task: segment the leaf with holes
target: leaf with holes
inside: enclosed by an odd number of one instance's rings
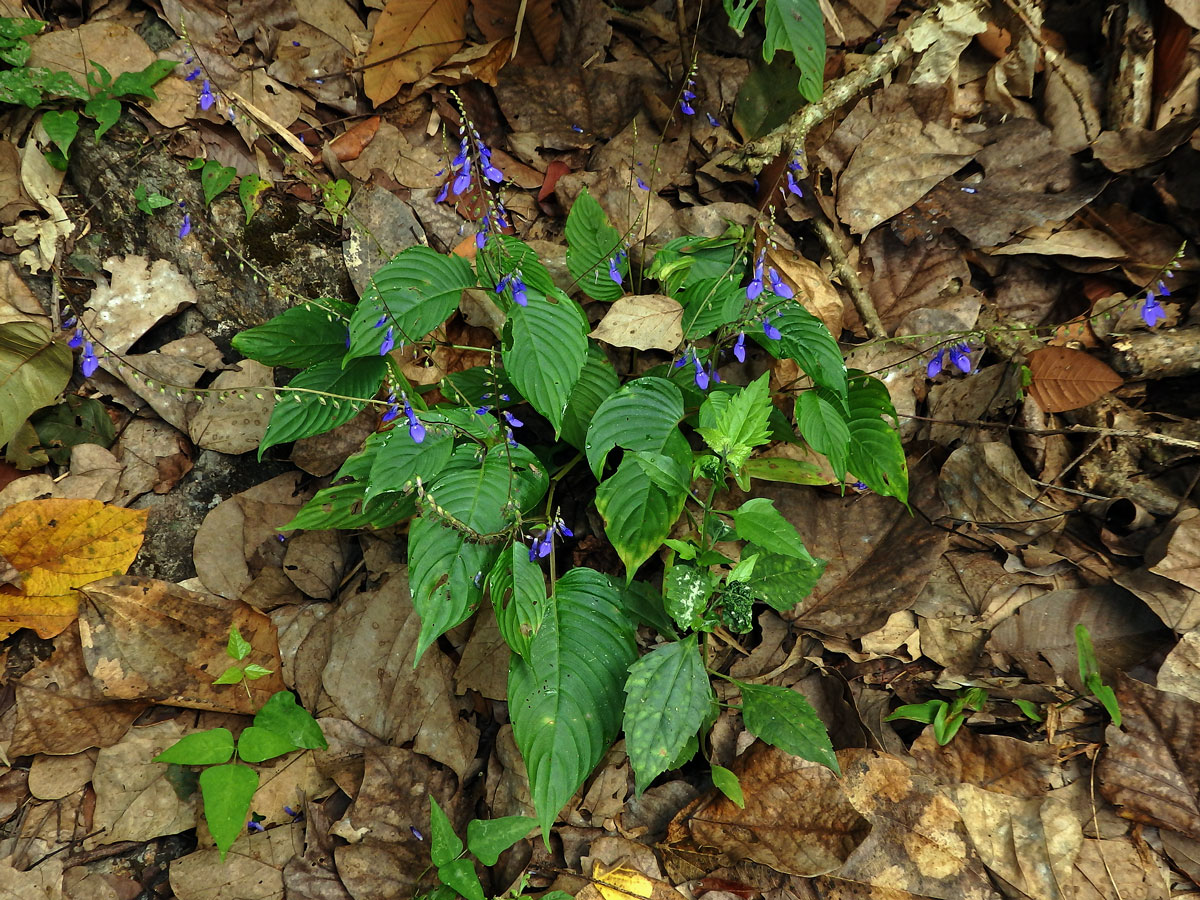
[[[626,699],[623,726],[626,738],[626,748],[636,777],[636,789],[639,794],[659,775],[668,769],[691,737],[696,734],[706,713],[714,702],[713,692],[698,648],[697,637],[694,633],[684,640],[659,646],[631,665],[625,685]]]
[[[529,663],[514,654],[510,659],[508,696],[515,740],[525,761],[532,798],[544,836],[548,835],[558,813],[600,761],[619,731],[623,705],[623,688],[628,668],[637,657],[634,627],[621,610],[619,594],[606,576],[585,567],[570,569],[557,583],[555,595],[538,635],[533,639]]]
[[[596,411],[606,399],[618,390],[620,383],[615,370],[603,351],[596,345],[589,342],[587,359],[568,401],[561,428],[562,439],[579,449],[584,448],[589,425]]]
[[[585,189],[576,198],[566,221],[565,234],[568,245],[566,257],[569,271],[586,295],[601,302],[612,302],[624,295],[624,288],[611,278],[611,268],[616,259],[616,268],[623,278],[628,274],[628,258],[618,256],[624,249],[619,232],[610,223],[602,207]]]
[[[469,263],[463,257],[442,255],[424,245],[404,249],[375,272],[354,311],[350,324],[350,347],[346,354],[348,358],[379,356],[389,330],[395,344],[416,342],[447,320],[458,307],[463,289],[477,286],[477,281]]]
[[[266,365],[305,368],[319,363],[342,359],[346,349],[347,323],[345,317],[354,309],[350,305],[326,299],[321,304],[309,303],[289,309],[260,326],[242,331],[233,338],[233,346],[244,356]]]
[[[267,449],[276,445],[323,433],[354,418],[378,392],[386,371],[386,363],[381,357],[350,360],[344,369],[339,361],[324,362],[300,372],[287,386],[293,390],[280,392],[273,409],[267,430],[260,444],[258,455],[259,461]]]
[[[818,0],[765,0],[765,15],[766,37],[763,44],[763,57],[770,64],[777,49],[791,50],[800,71],[799,91],[809,103],[817,103],[822,97],[826,50],[823,17]]]
[[[63,344],[54,342],[49,332],[42,326],[31,322],[7,322],[0,325],[0,446],[6,444],[33,412],[52,403],[70,380],[72,361],[70,350]]]
[[[896,423],[897,417],[886,386],[878,379],[855,370],[851,380],[848,400],[850,441],[849,470],[877,494],[892,496],[907,504],[908,488],[907,464]]]
[[[529,659],[530,646],[540,627],[547,607],[547,596],[544,576],[540,566],[529,559],[530,548],[518,540],[500,553],[488,577],[487,585],[500,632],[512,651],[525,659]]]
[[[1028,362],[1032,380],[1028,393],[1045,412],[1064,412],[1087,406],[1124,383],[1120,375],[1099,359],[1084,351],[1058,346],[1047,346],[1029,353]]]
[[[841,351],[834,337],[818,319],[798,304],[789,303],[780,308],[781,315],[773,315],[770,322],[781,334],[780,340],[770,340],[759,327],[753,333],[757,342],[776,358],[790,358],[797,362],[802,370],[817,384],[827,388],[843,399],[848,393],[848,377]]]
[[[635,451],[662,452],[672,434],[678,434],[677,425],[683,417],[683,397],[678,387],[666,379],[655,377],[642,377],[629,382],[606,399],[596,411],[589,426],[585,444],[586,456],[594,475],[599,479],[607,454],[616,447]]]
[[[756,685],[735,681],[742,694],[742,717],[747,729],[762,740],[792,754],[827,767],[837,774],[841,774],[826,728],[804,696],[798,692],[782,686]]]
[[[568,401],[584,367],[588,350],[586,317],[577,303],[558,290],[546,297],[530,288],[527,306],[514,305],[510,307],[504,330],[504,338],[501,354],[505,370],[523,396],[551,423],[557,435],[560,431]]]

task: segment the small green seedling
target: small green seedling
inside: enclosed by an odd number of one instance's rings
[[[150,193],[144,183],[139,183],[135,189],[134,196],[138,209],[150,216],[157,210],[172,205],[174,201],[160,193],[156,192]]]
[[[300,749],[327,749],[327,743],[317,721],[297,703],[292,692],[282,691],[271,696],[255,717],[252,725],[243,730],[236,743],[229,729],[219,727],[185,736],[156,757],[153,761],[182,766],[207,766],[198,777],[205,817],[222,859],[247,824],[252,801],[259,784],[259,776],[255,769],[231,760],[235,753],[242,763],[260,763]]]
[[[441,886],[428,896],[428,900],[449,900],[458,895],[470,900],[485,900],[484,892],[469,854],[485,866],[495,865],[502,853],[531,832],[537,825],[536,819],[524,816],[511,816],[488,820],[474,819],[468,823],[466,847],[455,832],[446,814],[431,795],[430,802],[431,861],[436,868]]]
[[[968,716],[967,710],[980,711],[988,700],[987,692],[980,688],[970,688],[959,692],[958,696],[951,702],[939,699],[933,699],[920,704],[909,704],[900,707],[887,717],[885,721],[904,719],[933,725],[935,738],[940,746],[944,746],[952,740]]]
[[[1103,706],[1109,714],[1113,724],[1120,727],[1122,719],[1115,693],[1111,687],[1103,683],[1093,645],[1087,627],[1077,623],[1075,631],[1080,678],[1084,686]]]
[[[224,672],[213,681],[214,684],[244,684],[272,673],[274,671],[252,663],[240,666],[234,665],[226,668]],[[244,639],[236,625],[230,627],[226,653],[231,659],[240,662],[248,656],[252,648],[252,644]]]

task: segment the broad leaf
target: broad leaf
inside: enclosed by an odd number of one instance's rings
[[[721,326],[737,321],[745,305],[745,289],[731,276],[705,278],[688,286],[679,299],[684,308],[682,323],[685,339],[694,340],[711,334]]]
[[[754,685],[737,681],[743,700],[742,715],[745,726],[754,735],[786,752],[825,766],[840,775],[840,769],[825,727],[805,697],[798,692],[782,686]]]
[[[827,458],[836,477],[843,479],[848,469],[850,434],[845,415],[834,405],[811,389],[800,394],[796,405],[797,423],[800,434],[813,449]]]
[[[469,618],[482,602],[484,577],[494,562],[500,546],[473,542],[466,534],[436,520],[420,516],[411,523],[409,533],[410,578],[414,605],[421,619],[421,630],[414,661],[414,666],[431,643],[447,631]]]
[[[688,739],[696,734],[706,713],[714,702],[712,688],[698,649],[697,637],[694,633],[684,640],[659,646],[630,666],[625,686],[626,698],[623,729],[626,737],[626,747],[636,778],[636,789],[639,794],[659,775],[666,771],[683,749]]]
[[[713,391],[700,407],[698,432],[712,450],[726,460],[731,469],[738,470],[744,465],[753,449],[770,441],[769,421],[771,409],[768,381],[769,373],[765,373],[749,385],[733,394]]]
[[[540,566],[529,559],[530,548],[518,540],[500,553],[488,577],[488,587],[499,630],[511,650],[528,660],[531,642],[540,628],[547,606],[547,596],[544,576]]]
[[[233,346],[244,356],[267,365],[303,368],[325,362],[341,360],[346,351],[347,323],[338,312],[352,309],[349,305],[338,303],[336,307],[332,306],[333,301],[324,300],[328,307],[311,303],[291,308],[262,325],[241,332],[233,338]]]
[[[602,350],[593,342],[589,342],[588,353],[584,366],[567,402],[567,408],[561,423],[561,438],[578,449],[584,449],[589,425],[595,412],[604,401],[618,390],[620,382],[613,367]]]
[[[259,461],[267,449],[276,445],[323,433],[348,421],[360,412],[379,390],[387,368],[384,359],[376,357],[351,361],[344,369],[338,361],[321,363],[299,373],[288,385],[291,390],[281,391],[277,397],[266,432],[260,444],[258,455]]]
[[[424,245],[404,249],[375,273],[356,307],[350,323],[351,344],[347,354],[350,358],[379,356],[389,327],[395,344],[416,342],[443,323],[457,309],[463,289],[476,286],[476,278],[468,262],[463,257],[442,255]]]
[[[410,517],[416,513],[415,496],[389,495],[382,499],[376,498],[369,513],[364,511],[367,483],[357,481],[324,488],[316,493],[281,530],[321,530],[334,528],[353,529],[367,527],[384,528]]]
[[[552,424],[557,435],[561,429],[568,401],[584,367],[588,350],[587,333],[589,329],[586,317],[576,302],[557,290],[551,295],[542,295],[530,289],[527,306],[514,305],[510,308],[504,331],[502,358],[506,372],[529,403]]]
[[[824,570],[827,561],[811,558],[805,559],[787,555],[762,552],[755,562],[753,570],[744,582],[755,597],[759,597],[778,611],[788,611],[809,594]],[[752,548],[743,550],[744,554],[753,552]]]
[[[281,691],[273,695],[269,699],[254,717],[253,724],[283,737],[293,743],[296,747],[312,749],[327,749],[327,743],[319,725],[309,712],[297,704],[295,696],[289,691]]]
[[[766,39],[763,44],[763,58],[770,64],[777,48],[792,51],[800,72],[799,91],[809,103],[817,103],[822,97],[826,50],[823,17],[818,0],[765,0]]]
[[[205,818],[222,860],[233,843],[246,827],[250,806],[259,782],[258,774],[249,766],[234,764],[207,767],[199,776],[199,783],[202,793]]]
[[[585,449],[588,461],[594,475],[599,480],[606,456],[615,446],[630,450],[662,453],[673,433],[679,434],[677,426],[683,415],[683,400],[679,389],[668,380],[656,377],[642,377],[628,383],[606,399],[595,412],[588,428]]]
[[[365,502],[370,505],[375,498],[412,489],[418,477],[426,486],[434,480],[450,460],[454,445],[453,431],[447,426],[427,425],[425,439],[419,444],[414,441],[407,427],[401,425],[383,433],[373,435],[368,440],[378,445],[367,481],[364,497]]]
[[[246,762],[257,763],[290,753],[299,747],[289,738],[264,727],[252,725],[243,730],[239,737],[237,746],[239,758]]]
[[[485,900],[485,895],[481,884],[472,862],[467,859],[457,859],[438,867],[438,879],[444,884],[466,900]]]
[[[42,326],[32,322],[8,322],[0,325],[0,447],[11,440],[24,421],[35,411],[52,403],[69,382],[72,363],[71,352],[65,344],[54,342],[49,332]]]
[[[494,866],[503,852],[528,835],[537,823],[536,819],[526,816],[515,815],[486,820],[473,819],[467,825],[467,848],[485,866]]]
[[[725,235],[714,238],[704,238],[688,235],[670,240],[656,252],[646,275],[660,282],[664,294],[673,295],[705,279],[718,279],[728,276],[734,265],[739,239],[727,231]],[[689,301],[679,297],[684,306],[689,305]],[[685,331],[688,321],[685,315]],[[739,310],[742,304],[739,300]]]
[[[662,453],[654,453],[643,451],[635,451],[631,454],[653,483],[669,495],[685,494],[691,489],[690,477],[691,473],[688,459],[672,456]]]
[[[741,809],[745,808],[744,796],[738,776],[729,769],[713,764],[711,768],[713,784],[719,790],[731,801]]]
[[[856,371],[850,383],[848,402],[849,413],[848,424],[851,440],[848,464],[850,471],[876,493],[885,496],[892,496],[907,504],[908,488],[907,464],[896,423],[897,417],[886,386],[876,378]]]
[[[430,846],[431,862],[438,867],[444,866],[462,854],[464,845],[455,832],[451,822],[434,797],[430,794]]]
[[[742,504],[733,514],[737,536],[743,540],[757,545],[774,553],[787,555],[814,565],[817,563],[807,550],[797,530],[778,510],[770,498],[754,498]]]
[[[548,835],[558,813],[603,757],[619,730],[623,704],[623,687],[628,667],[636,657],[635,630],[620,608],[619,595],[608,577],[583,567],[570,570],[558,581],[550,610],[531,646],[531,663],[514,654],[510,659],[508,697],[515,739],[526,764],[532,798],[544,836]]]
[[[688,631],[698,627],[701,623],[709,599],[712,595],[717,583],[717,578],[708,569],[686,564],[676,564],[670,568],[664,583],[665,601],[666,611],[681,630]]]
[[[480,279],[484,286],[493,289],[506,275],[519,274],[522,282],[529,288],[542,294],[552,294],[556,288],[554,280],[533,249],[520,239],[509,235],[491,235],[482,250],[477,256],[477,264],[480,270]],[[512,303],[512,290],[509,286],[501,294]]]
[[[565,232],[568,246],[566,255],[568,269],[586,295],[598,301],[612,302],[625,294],[623,287],[611,279],[610,264],[624,249],[620,234],[610,223],[602,207],[585,189],[577,196],[566,221]],[[628,259],[620,258],[617,263],[617,270],[624,278],[628,273]]]
[[[181,765],[210,765],[228,762],[232,757],[234,749],[234,742],[231,732],[223,727],[217,727],[201,732],[187,735],[152,759],[156,762]]]
[[[756,341],[777,358],[792,358],[800,367],[815,383],[832,391],[840,397],[846,397],[848,389],[846,370],[843,357],[836,341],[822,322],[798,304],[790,302],[779,308],[782,314],[771,318],[771,322],[781,335],[777,341],[766,338],[760,328],[754,332]]]

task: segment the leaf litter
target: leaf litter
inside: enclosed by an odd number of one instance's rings
[[[348,225],[342,300],[355,300],[375,230],[391,251],[416,241],[446,252],[462,242],[462,216],[435,203],[456,84],[509,179],[504,197],[527,241],[558,241],[565,211],[586,188],[619,228],[640,227],[631,255],[686,232],[714,238],[768,206],[798,229],[768,257],[807,308],[845,339],[852,365],[879,370],[906,422],[914,514],[885,498],[829,490],[819,472],[764,491],[829,567],[810,600],[785,616],[764,609],[756,630],[711,660],[756,683],[800,687],[827,720],[844,777],[755,742],[729,710],[713,726],[710,757],[741,777],[743,808],[684,770],[663,775],[640,797],[620,742],[561,814],[554,850],[523,840],[488,873],[496,894],[530,871],[532,886],[605,897],[892,897],[1162,898],[1200,891],[1196,704],[1200,702],[1200,579],[1197,575],[1195,341],[1190,324],[1196,212],[1196,53],[1167,50],[1172,35],[1192,36],[1188,3],[1151,28],[1160,45],[1143,107],[1117,94],[1112,74],[1136,49],[1102,44],[1097,22],[1016,1],[983,9],[949,0],[922,18],[893,3],[829,2],[829,83],[871,62],[875,39],[910,30],[916,55],[884,85],[845,98],[806,134],[803,197],[787,203],[755,189],[737,154],[799,107],[793,76],[781,95],[751,46],[710,39],[724,27],[719,9],[699,39],[698,116],[671,119],[672,91],[688,68],[678,40],[695,36],[670,3],[433,2],[266,2],[233,9],[168,0],[153,40],[140,4],[110,4],[85,23],[48,29],[31,42],[37,63],[85,76],[89,60],[120,76],[164,58],[181,63],[132,114],[147,129],[175,129],[149,151],[176,166],[201,153],[273,183],[310,219],[321,201],[258,136],[270,134],[334,178],[353,178],[357,223]],[[453,629],[411,668],[418,625],[394,543],[369,535],[278,532],[374,428],[368,414],[292,450],[293,471],[264,472],[246,458],[266,429],[269,374],[230,353],[228,324],[186,311],[229,287],[199,277],[176,217],[169,226],[174,253],[147,256],[114,239],[117,222],[89,220],[113,252],[88,247],[75,227],[90,215],[43,157],[46,132],[5,111],[0,173],[1,274],[0,370],[15,388],[0,405],[9,450],[0,486],[0,601],[8,691],[0,704],[0,817],[6,830],[0,888],[13,896],[118,896],[355,898],[408,897],[427,880],[430,795],[460,831],[469,818],[532,813],[527,779],[506,717],[502,641],[489,616]],[[273,674],[248,686],[262,697],[286,685],[320,718],[331,748],[294,752],[262,773],[265,833],[242,836],[223,865],[178,776],[150,758],[177,737],[220,724],[238,731],[261,702],[210,683],[234,621]],[[55,347],[43,303],[61,241],[66,282],[105,344],[97,378],[66,390],[103,406],[116,427],[112,453],[86,428],[60,430],[53,447],[25,420],[64,390],[66,358],[29,364],[38,348]],[[636,293],[586,306],[598,340],[652,354],[681,341],[675,301]],[[931,726],[887,718],[895,706],[951,698],[966,688],[986,688],[990,701],[943,747]],[[495,345],[482,307],[478,329],[452,319],[449,337],[480,350],[405,358],[405,372],[423,384],[470,367]],[[1074,624],[1085,623],[1123,715],[1119,728],[1080,693]],[[142,512],[203,476],[214,486],[175,522]],[[166,545],[198,576],[180,584],[147,577]],[[782,445],[766,453],[772,465],[801,464],[804,451]],[[796,373],[776,362],[772,387],[793,386]],[[603,548],[584,539],[578,552],[603,567]],[[204,111],[196,103],[206,82],[221,99]],[[818,241],[804,222],[825,222],[832,237]],[[161,390],[156,381],[223,394]],[[235,328],[267,317],[247,308]]]

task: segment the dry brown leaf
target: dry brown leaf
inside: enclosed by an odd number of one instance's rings
[[[1184,634],[1162,663],[1157,674],[1157,687],[1161,690],[1178,693],[1200,703],[1200,631],[1194,630]]]
[[[113,79],[124,73],[141,71],[155,61],[155,56],[141,36],[131,28],[110,20],[88,22],[76,28],[48,31],[33,40],[28,66],[33,67],[46,67],[56,71],[67,71],[82,86],[95,93],[87,78],[88,70],[99,76],[99,72],[89,66],[97,62],[106,69]]]
[[[263,834],[245,833],[236,840],[223,860],[215,847],[207,847],[172,861],[169,869],[170,887],[179,900],[284,900],[282,867],[303,847],[303,824],[298,823],[269,829]]]
[[[1034,743],[1000,735],[984,734],[968,729],[961,729],[953,741],[943,747],[937,743],[930,729],[924,729],[911,748],[912,757],[918,762],[920,771],[945,784],[969,784],[995,793],[1027,798],[1040,798],[1050,789],[1063,786],[1063,775],[1056,748],[1045,742]]]
[[[961,521],[977,523],[982,534],[996,532],[1006,538],[1029,543],[1047,534],[1061,530],[1065,525],[1065,518],[1058,509],[1039,498],[1043,493],[1027,474],[1012,448],[1005,444],[992,443],[965,445],[954,451],[943,466],[938,487],[952,517]]]
[[[820,266],[797,253],[784,250],[780,247],[770,247],[767,253],[767,264],[777,268],[785,282],[794,288],[797,300],[812,314],[818,318],[835,335],[840,334],[845,313],[845,304],[830,280]]]
[[[167,259],[157,259],[152,262],[145,256],[132,255],[111,257],[103,264],[112,277],[108,283],[101,281],[93,290],[82,319],[89,332],[99,338],[113,357],[126,353],[134,343],[162,319],[176,314],[186,306],[194,305],[198,296],[190,281]],[[115,371],[115,366],[107,361],[102,364],[110,371]]]
[[[351,127],[331,142],[330,147],[338,161],[343,163],[357,159],[374,138],[379,128],[381,121],[380,116],[372,116]]]
[[[1075,862],[1073,877],[1066,887],[1068,893],[1073,887],[1075,900],[1166,900],[1170,894],[1169,883],[1170,877],[1160,856],[1152,852],[1144,842],[1129,840],[1103,840],[1085,839]],[[1172,833],[1164,832],[1162,836],[1164,846],[1170,853]]]
[[[96,581],[83,590],[86,599],[80,605],[80,635],[87,668],[106,695],[122,699],[148,700],[184,707],[253,714],[276,692],[283,689],[275,628],[268,617],[239,601],[193,592],[156,579],[127,576]],[[272,670],[270,674],[242,685],[215,685],[211,682],[223,673],[231,662],[225,650],[233,625],[253,647],[247,660]]]
[[[473,13],[476,24],[487,40],[494,40],[515,35],[519,8],[524,6],[524,15],[517,53],[513,60],[518,65],[552,64],[555,60],[556,51],[563,23],[561,14],[554,7],[553,0],[528,0],[524,4],[519,0],[473,0]]]
[[[500,70],[508,63],[511,57],[512,44],[510,38],[502,38],[485,44],[470,45],[460,50],[411,87],[405,95],[412,100],[437,85],[458,85],[475,79],[491,86],[496,85]]]
[[[1200,591],[1200,509],[1187,509],[1180,513],[1170,524],[1164,534],[1167,539],[1165,551],[1158,560],[1148,559],[1150,572],[1168,578],[1196,591]]]
[[[366,55],[363,89],[376,107],[395,96],[403,85],[416,83],[457,51],[466,37],[465,24],[467,0],[390,0],[376,21],[370,47]]]
[[[1106,364],[1087,352],[1059,346],[1047,346],[1029,353],[1029,365],[1032,381],[1028,392],[1045,412],[1063,412],[1087,406],[1124,383],[1122,378]]]
[[[675,350],[683,340],[682,320],[684,308],[675,300],[662,294],[625,295],[614,302],[589,336],[617,347],[630,347],[640,350],[658,349],[670,352]]]
[[[28,784],[30,794],[38,799],[47,800],[61,799],[86,786],[92,779],[97,757],[97,750],[90,749],[79,753],[62,756],[53,756],[41,754],[35,757],[30,766]]]
[[[196,395],[202,399],[193,401],[187,408],[189,437],[198,448],[234,455],[246,453],[257,448],[265,434],[275,402],[273,393],[261,389],[272,381],[272,368],[252,360],[241,360],[234,369],[220,373],[208,387],[217,394]]]
[[[1200,626],[1200,592],[1152,572],[1146,566],[1115,576],[1114,581],[1137,596],[1170,628],[1178,633],[1188,632]]]

